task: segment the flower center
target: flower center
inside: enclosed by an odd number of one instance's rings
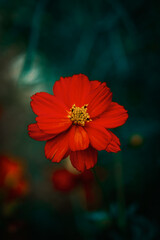
[[[93,121],[90,118],[89,114],[87,112],[87,108],[88,104],[86,104],[80,108],[81,107],[76,107],[75,103],[70,110],[69,114],[68,118],[69,117],[71,121],[73,121],[74,124],[77,124],[83,126],[85,125],[85,122]]]

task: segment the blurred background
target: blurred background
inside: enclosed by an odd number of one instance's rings
[[[61,0],[57,1],[49,0],[0,0],[0,142],[0,233],[1,239],[33,239],[43,237],[47,239],[60,237],[66,239],[87,240],[159,240],[160,204],[159,183],[160,179],[159,128],[159,113],[160,59],[160,2],[155,0],[150,1],[140,0],[129,1],[125,0]],[[126,124],[114,131],[121,140],[122,150],[119,154],[99,152],[97,165],[93,170],[80,174],[75,171],[66,159],[59,164],[55,164],[46,159],[44,155],[44,142],[39,142],[30,138],[27,133],[27,125],[34,122],[35,117],[30,106],[30,98],[35,92],[45,91],[52,94],[52,86],[60,77],[71,76],[80,73],[86,74],[92,80],[106,81],[113,94],[113,100],[126,107],[129,113],[129,118]]]

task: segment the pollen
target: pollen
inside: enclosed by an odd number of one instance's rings
[[[75,103],[70,110],[69,114],[68,116],[73,123],[73,124],[77,124],[83,126],[85,126],[85,122],[89,122],[92,121],[90,118],[89,114],[87,112],[87,108],[88,104],[86,104],[80,108],[81,107],[76,107]]]

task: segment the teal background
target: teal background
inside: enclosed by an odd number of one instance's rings
[[[137,0],[132,1],[122,0],[79,0],[75,1],[27,0],[0,0],[0,132],[0,152],[21,158],[25,165],[26,177],[30,186],[30,191],[27,196],[19,200],[16,208],[7,216],[3,214],[3,206],[1,210],[0,228],[3,239],[33,239],[43,237],[47,239],[59,237],[73,239],[107,239],[119,240],[123,239],[136,240],[159,240],[160,204],[159,183],[160,177],[159,128],[160,44],[160,3],[155,0],[151,1]],[[52,93],[52,86],[60,77],[71,76],[80,73],[86,74],[92,80],[105,81],[113,93],[113,100],[124,106],[128,110],[129,118],[126,124],[114,131],[120,139],[122,146],[121,154],[115,154],[103,152],[99,153],[97,167],[106,171],[107,178],[98,180],[99,187],[101,194],[97,190],[96,195],[100,194],[103,199],[99,205],[90,210],[84,207],[75,193],[59,193],[52,189],[50,175],[58,166],[45,159],[44,152],[44,142],[35,141],[27,135],[27,125],[34,122],[35,117],[30,107],[30,96],[37,92],[44,91]],[[16,231],[9,231],[9,226],[14,224]]]

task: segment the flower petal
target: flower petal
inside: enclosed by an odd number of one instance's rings
[[[88,148],[89,144],[89,140],[88,135],[84,128],[81,126],[73,125],[71,128],[70,132],[69,141],[69,145],[71,150],[74,151],[79,150],[83,150],[87,148]]]
[[[91,92],[88,97],[87,101],[88,105],[88,112],[91,118],[97,117],[98,116],[103,113],[103,112],[107,110],[107,109],[111,103],[112,98],[112,94],[110,90],[106,85],[106,83],[103,83],[98,86],[98,87],[91,91]]]
[[[37,120],[38,127],[43,131],[48,134],[57,134],[61,132],[66,130],[72,123],[68,117],[69,108],[65,106],[63,102],[62,102],[54,96],[44,92],[42,92],[34,95],[30,98],[32,99],[31,104],[33,111],[39,116],[35,119]]]
[[[121,151],[120,146],[120,140],[119,139],[115,134],[108,130],[111,135],[112,135],[112,139],[108,146],[107,145],[106,151],[109,152],[113,152],[117,153],[117,152]]]
[[[106,112],[105,112],[95,120],[95,123],[99,125],[104,126],[106,128],[113,128],[118,127],[124,124],[126,121],[128,117],[128,113],[127,112],[124,108],[124,107],[114,102],[113,101]]]
[[[48,134],[58,134],[66,130],[70,127],[72,123],[70,119],[68,118],[54,118],[54,116],[39,116],[41,117],[37,117],[36,120],[39,128],[43,131]]]
[[[36,140],[41,141],[45,141],[50,139],[54,137],[55,137],[55,135],[49,134],[44,133],[42,130],[40,130],[37,124],[38,123],[36,123],[28,125],[28,133],[30,137]]]
[[[86,124],[85,128],[88,134],[90,142],[93,147],[98,150],[102,150],[106,149],[107,146],[111,140],[111,136],[108,132],[104,127],[97,126],[97,125],[93,123],[95,122],[91,122]]]
[[[90,146],[90,147],[84,150],[79,151],[71,152],[70,157],[71,162],[74,167],[79,171],[83,172],[84,170],[92,168],[96,163],[97,161],[97,150],[96,150]]]
[[[65,106],[65,104],[59,99],[58,99],[54,96],[50,94],[43,92],[39,92],[41,93],[37,93],[31,97],[32,101],[31,102],[31,106],[33,110],[36,115],[41,116],[54,115],[54,117],[66,117],[67,119],[68,112],[66,111],[69,111],[69,108]]]
[[[56,137],[52,139],[47,141],[45,147],[45,154],[46,158],[52,160],[52,162],[59,162],[65,157],[63,156],[67,156],[67,152],[69,154],[68,136],[68,130],[67,132],[57,135]]]
[[[86,100],[88,95],[90,91],[90,83],[88,77],[83,74],[78,74],[80,75],[73,75],[72,77],[60,78],[60,80],[56,82],[53,88],[53,91],[56,97],[63,100],[63,102],[67,104],[67,106],[71,108],[73,104],[74,104],[79,107],[81,107],[85,104],[87,104]]]
[[[90,81],[91,86],[91,90],[93,90],[100,86],[101,82],[97,80],[92,80],[94,81]]]
[[[70,98],[69,94],[71,81],[72,79],[72,77],[64,77],[66,78],[60,77],[60,80],[56,81],[53,87],[53,92],[56,97],[57,98],[61,100],[70,108],[71,108]]]

